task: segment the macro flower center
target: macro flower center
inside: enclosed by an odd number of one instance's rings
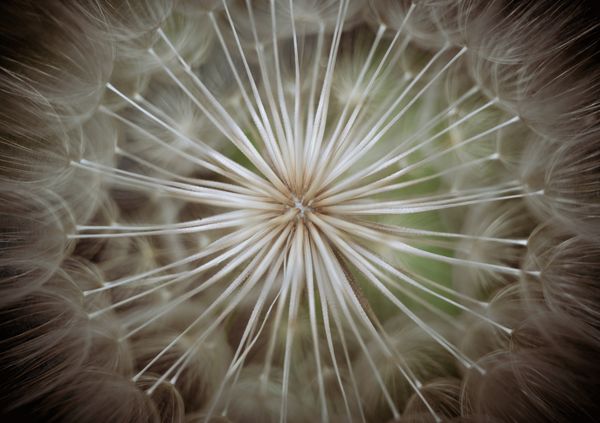
[[[600,114],[599,21],[589,0],[100,0],[31,2],[5,0],[2,5],[0,86],[5,107],[0,114],[0,380],[0,420],[137,423],[297,423],[590,421],[600,414],[596,374],[600,374],[600,182]]]
[[[312,201],[308,201],[301,197],[299,198],[293,195],[292,199],[293,203],[293,207],[292,207],[295,212],[295,218],[303,220],[307,218],[307,214],[313,212],[313,208],[311,207]]]

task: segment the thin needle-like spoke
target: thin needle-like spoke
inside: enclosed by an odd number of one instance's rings
[[[276,163],[280,163],[282,175],[286,174],[286,170],[282,163],[277,143],[272,131],[271,125],[255,81],[249,66],[236,29],[230,14],[226,1],[222,2],[233,36],[235,40],[239,55],[242,60],[246,75],[249,81],[254,98],[262,118],[263,125],[257,125],[267,149],[271,156],[272,160]],[[219,38],[228,58],[229,54],[227,48],[222,41],[222,36],[216,21],[211,14],[211,20],[218,33]],[[277,179],[277,185],[280,190],[287,191]],[[232,62],[228,59],[230,63]]]
[[[242,263],[256,253],[268,243],[274,235],[269,232],[263,233],[262,238],[256,236],[249,239],[235,248],[231,249],[202,265],[192,270],[173,274],[174,277],[166,282],[114,303],[109,306],[91,313],[89,318],[94,318],[106,312],[130,303],[135,300],[142,298],[152,293],[168,287],[177,283],[188,280],[192,277],[218,265],[232,257],[235,257],[217,273],[197,288],[199,292],[208,288],[230,273]],[[243,253],[236,256],[242,249],[253,241],[259,241],[252,245]]]
[[[278,231],[269,235],[269,242],[279,234],[279,237],[272,247],[270,253],[266,253],[264,244],[253,250],[262,250],[248,265],[245,270],[234,280],[210,306],[206,309],[185,329],[164,348],[141,370],[133,377],[134,382],[138,379],[168,351],[210,313],[224,301],[227,300],[227,306],[221,313],[218,318],[211,321],[211,325],[200,335],[187,352],[178,359],[155,383],[148,391],[152,391],[173,372],[173,370],[179,366],[223,320],[242,300],[254,287],[261,276],[267,269],[268,261],[260,260],[268,254],[274,254],[280,248],[281,244],[285,238],[285,233],[281,234],[277,233],[282,230],[281,225]],[[231,298],[232,293],[244,282],[246,282],[242,288],[238,292],[235,297]],[[240,262],[247,260],[245,256]],[[253,252],[247,256],[257,252]]]
[[[292,351],[295,334],[301,290],[301,283],[304,277],[304,267],[302,250],[304,242],[305,232],[304,224],[296,226],[296,232],[294,235],[294,241],[290,250],[290,258],[288,268],[289,274],[284,276],[291,285],[291,289],[288,313],[288,319],[285,337],[283,372],[282,389],[282,397],[280,415],[280,422],[283,423],[287,420],[288,408],[288,401],[290,377],[290,371],[292,356]]]
[[[261,199],[256,196],[248,196],[227,191],[220,190],[172,181],[162,180],[158,178],[150,177],[116,168],[109,167],[83,159],[78,162],[71,162],[72,166],[101,174],[123,185],[140,188],[186,200],[190,202],[201,203],[228,208],[233,208],[237,209],[247,207],[251,209],[257,209],[265,211],[274,211],[281,210],[281,205],[272,203],[266,199]]]
[[[394,109],[396,108],[429,68],[446,50],[444,48],[435,54],[432,58],[415,77],[403,92],[379,121],[360,142],[348,149],[344,157],[339,160],[340,165],[332,174],[330,178],[333,179],[350,167],[366,154],[398,121],[416,102],[450,66],[454,63],[467,51],[465,47],[456,53],[448,62],[412,99],[381,129],[380,128],[389,117]]]
[[[177,174],[156,164],[152,163],[137,156],[118,147],[117,146],[115,153],[139,164],[146,168],[150,169],[170,178],[175,181],[179,181],[187,184],[221,189],[227,191],[248,195],[257,195],[257,192],[242,186],[225,182],[184,176]]]
[[[322,239],[318,232],[318,229],[314,227],[310,230],[320,255],[319,260],[329,279],[333,285],[332,287],[347,299],[349,299],[354,311],[384,351],[391,355],[387,345],[380,335],[373,326],[355,295],[344,280],[340,280],[344,272],[336,266],[337,260],[324,244]],[[337,301],[344,314],[345,319],[350,325],[353,332],[366,358],[383,393],[387,403],[395,418],[399,418],[400,415],[383,380],[359,331],[344,299],[341,299]]]
[[[338,192],[351,186],[367,177],[380,172],[386,169],[406,156],[406,146],[418,139],[425,134],[453,112],[457,107],[478,92],[478,87],[473,87],[457,100],[420,127],[417,131],[404,140],[390,152],[364,169],[354,172],[342,181],[332,188],[326,191],[323,196],[331,195],[333,193]],[[334,179],[337,173],[333,172],[324,184],[326,185]],[[442,132],[435,135],[437,137],[448,131],[447,127]],[[468,119],[460,119],[464,122]]]
[[[307,160],[307,169],[312,173],[315,169],[315,164],[321,151],[321,146],[324,136],[328,110],[334,70],[338,54],[339,45],[345,17],[348,7],[348,0],[341,0],[340,6],[336,20],[336,26],[334,32],[328,57],[327,65],[323,83],[315,116],[313,130],[309,137],[310,148],[308,149],[309,153]]]
[[[401,241],[388,236],[378,231],[337,218],[323,215],[322,220],[327,221],[337,228],[364,239],[381,243],[395,250],[412,255],[431,259],[436,261],[443,262],[450,264],[492,271],[504,274],[519,275],[526,273],[536,274],[532,271],[527,271],[517,268],[506,266],[447,256],[420,249],[409,245]]]
[[[232,247],[236,250],[232,253],[223,252],[222,258],[229,257],[225,254],[233,255],[246,246],[250,242],[255,241],[267,232],[272,223],[268,221],[258,225],[241,229],[214,241],[201,251],[187,257],[147,271],[120,279],[104,283],[100,288],[96,288],[84,291],[84,295],[90,295],[117,287],[137,282],[154,276],[165,271],[191,263]]]
[[[165,129],[189,143],[190,146],[197,149],[203,156],[210,160],[218,163],[218,166],[212,165],[208,162],[203,163],[205,167],[218,173],[227,176],[221,169],[222,166],[229,171],[236,172],[247,185],[251,180],[256,187],[260,187],[275,198],[285,198],[280,192],[270,185],[262,178],[226,157],[206,144],[198,140],[193,140],[178,130],[154,115],[121,92],[110,83],[107,83],[107,88],[116,94],[137,110],[156,123]]]
[[[342,252],[349,260],[353,260],[353,263],[382,294],[412,320],[422,329],[460,362],[467,368],[475,368],[483,373],[483,369],[459,350],[457,347],[452,344],[436,331],[428,325],[413,312],[387,289],[383,283],[377,278],[374,272],[374,267],[369,263],[359,254],[354,250],[340,237],[331,231],[333,228],[317,218],[313,218],[319,226],[324,225],[330,239],[339,247]]]
[[[343,194],[344,198],[352,195],[361,194],[365,192],[370,192],[390,184],[390,182],[395,180],[427,164],[463,147],[481,140],[497,131],[514,124],[520,120],[519,117],[513,117],[493,127],[442,150],[427,156],[423,159],[408,165],[397,171],[387,176],[380,178],[375,181]],[[390,165],[399,158],[396,158],[389,162],[386,166]],[[339,188],[335,190],[340,191]]]
[[[265,313],[259,328],[254,335],[256,325],[267,298],[276,280],[277,275],[280,270],[285,256],[284,252],[280,251],[279,255],[269,273],[268,277],[254,306],[252,312],[238,346],[224,377],[213,399],[205,418],[205,422],[209,422],[229,380],[233,377],[234,381],[229,386],[230,391],[232,391],[241,371],[246,358],[255,344],[258,340],[266,324],[269,320],[271,312],[280,297],[276,295]],[[227,406],[224,407],[223,414],[225,416]],[[252,337],[251,342],[247,342],[250,337]],[[228,404],[229,398],[226,402]]]
[[[326,422],[329,420],[322,366],[321,361],[321,356],[319,348],[319,335],[317,327],[316,298],[315,289],[313,264],[310,241],[308,238],[304,245],[304,255],[306,282],[309,307],[309,315],[311,334],[317,372],[317,380],[319,393],[319,397],[321,404],[321,421]],[[321,306],[326,307],[323,303]]]
[[[312,262],[314,263],[315,279],[321,302],[321,311],[323,319],[325,335],[331,361],[340,391],[343,399],[345,410],[349,420],[352,420],[352,415],[342,379],[334,347],[329,316],[329,307],[334,315],[338,312],[329,304],[332,300],[328,295],[323,283],[324,279],[324,270],[318,257],[314,242],[311,242],[311,246]],[[358,404],[360,404],[360,395],[357,394],[358,400]],[[357,391],[356,385],[353,385],[354,389]],[[310,233],[314,232],[311,229]],[[340,330],[340,334],[343,332]]]

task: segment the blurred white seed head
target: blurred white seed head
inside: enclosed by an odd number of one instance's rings
[[[584,19],[587,5],[543,2],[296,0],[125,1],[31,6],[30,16],[49,26],[47,39],[32,25],[19,36],[12,26],[2,31],[3,41],[16,37],[19,47],[40,40],[30,51],[9,52],[1,62],[1,88],[7,95],[0,154],[2,331],[2,370],[11,382],[2,388],[2,412],[9,417],[64,421],[169,422],[439,421],[458,418],[476,421],[541,421],[591,417],[597,411],[590,385],[598,343],[597,245],[598,241],[598,69],[592,59],[597,23]]]

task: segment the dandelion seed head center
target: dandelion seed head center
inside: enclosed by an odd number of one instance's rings
[[[303,199],[294,198],[294,206],[295,208],[298,212],[299,217],[304,219],[305,217],[305,213],[312,211],[311,207],[305,204]]]
[[[307,219],[311,213],[315,212],[314,208],[311,205],[312,201],[306,199],[300,196],[292,195],[288,204],[285,205],[285,209],[290,215],[290,220],[303,221]]]

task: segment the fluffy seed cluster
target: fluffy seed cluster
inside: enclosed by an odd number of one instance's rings
[[[0,89],[4,96],[0,122],[0,405],[6,421],[105,422],[504,422],[593,421],[600,416],[597,382],[600,345],[600,71],[597,64],[599,31],[594,6],[583,1],[383,0],[87,0],[76,2],[4,2],[0,7]]]

